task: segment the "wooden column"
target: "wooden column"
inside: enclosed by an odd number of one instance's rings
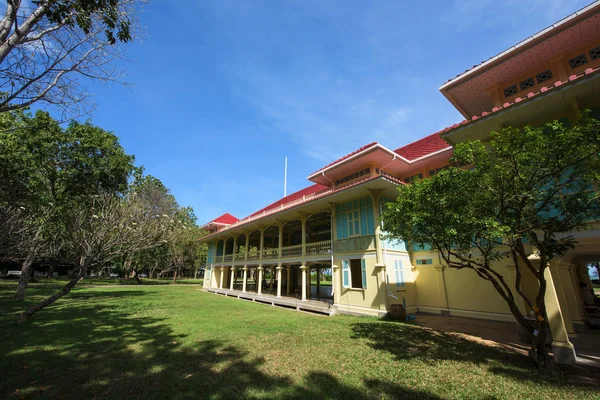
[[[248,269],[245,265],[243,268],[243,286],[242,291],[245,292],[246,292],[247,286],[247,273]]]
[[[262,294],[262,285],[263,269],[262,265],[257,268],[258,270],[258,275],[257,292],[258,294]]]
[[[277,297],[281,297],[282,279],[282,275],[281,270],[283,269],[281,265],[281,263],[278,263],[280,264],[276,267],[277,273]]]
[[[287,295],[291,293],[291,267],[289,264],[286,269],[287,271],[286,291]]]
[[[307,267],[303,265],[299,267],[301,268],[302,274],[302,295],[301,299],[302,301],[306,301],[307,300],[306,291],[306,271]]]
[[[235,268],[233,265],[231,268],[231,277],[230,286],[230,290],[232,290],[234,289],[235,275]],[[234,248],[235,250],[235,247]]]

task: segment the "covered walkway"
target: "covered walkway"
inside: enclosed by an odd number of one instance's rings
[[[204,290],[210,293],[218,294],[270,305],[291,309],[321,314],[330,316],[335,314],[335,311],[332,305],[328,302],[305,300],[301,300],[295,297],[279,297],[270,294],[251,292],[247,292],[236,290],[212,288],[207,288],[202,290]]]

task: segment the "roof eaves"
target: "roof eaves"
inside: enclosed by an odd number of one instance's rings
[[[393,177],[382,175],[371,177],[369,177],[338,189],[334,190],[329,190],[325,192],[319,193],[311,197],[300,202],[292,202],[287,205],[287,207],[271,209],[274,211],[263,214],[261,214],[255,218],[248,217],[234,224],[229,225],[225,229],[203,237],[197,240],[203,240],[222,233],[227,230],[244,225],[248,223],[257,221],[268,216],[274,215],[294,207],[311,202],[324,197],[347,190],[351,188],[370,181],[381,178],[397,184],[405,184],[405,183]]]
[[[446,128],[439,133],[443,139],[446,136],[452,131],[466,125],[490,116],[491,115],[505,110],[515,105],[534,98],[537,99],[539,96],[549,92],[557,88],[563,87],[574,82],[580,82],[582,78],[586,78],[599,72],[600,71],[600,67],[595,68],[588,68],[582,73],[575,75],[570,75],[566,81],[557,81],[552,85],[542,87],[534,92],[530,92],[523,96],[515,98],[513,101],[504,103],[501,107],[494,107],[490,112],[484,112],[480,115],[474,116],[469,120],[465,120]]]
[[[597,0],[592,3],[573,13],[553,24],[537,32],[531,36],[514,45],[492,57],[476,65],[453,78],[450,79],[440,86],[438,90],[442,91],[462,80],[466,77],[504,57],[512,53],[527,44],[538,39],[562,26],[566,23],[575,18],[586,13],[592,9],[600,5],[600,0]]]

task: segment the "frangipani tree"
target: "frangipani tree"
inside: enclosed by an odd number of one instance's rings
[[[505,301],[518,322],[535,336],[529,354],[538,365],[547,366],[551,364],[545,347],[547,312],[544,298],[547,286],[545,275],[549,262],[565,255],[577,243],[571,233],[587,228],[589,221],[600,218],[599,193],[591,186],[600,180],[600,123],[585,112],[578,123],[571,127],[556,121],[539,127],[507,128],[492,134],[489,143],[470,141],[456,146],[452,164],[474,166],[470,168],[452,166],[431,177],[399,188],[397,200],[389,203],[382,216],[386,230],[393,236],[431,247],[438,252],[450,268],[469,269],[491,285]],[[538,288],[536,295],[526,294],[521,285],[524,269],[536,279]],[[497,267],[500,261],[511,263],[516,267],[516,282],[509,282]],[[516,301],[524,301],[535,314],[535,324],[523,317]]]
[[[124,254],[151,249],[161,245],[165,242],[167,234],[173,227],[173,220],[171,216],[154,214],[150,215],[145,204],[140,201],[134,192],[122,197],[111,193],[82,197],[70,203],[70,213],[62,215],[61,222],[61,232],[65,246],[64,251],[74,260],[75,266],[69,273],[71,280],[58,292],[29,308],[20,315],[20,321],[26,320],[31,316],[69,293],[79,280],[83,278],[88,270],[100,268],[106,263]]]

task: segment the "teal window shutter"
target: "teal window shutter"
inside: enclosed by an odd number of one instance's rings
[[[400,287],[401,286],[401,282],[399,266],[399,262],[398,260],[394,260],[394,267],[395,275],[396,287]]]
[[[343,287],[349,287],[349,269],[348,260],[342,260],[342,265],[343,283]]]
[[[361,263],[362,281],[362,288],[365,289],[367,288],[367,277],[366,260],[362,258]]]
[[[363,207],[360,210],[360,219],[361,235],[366,235],[369,233],[368,230],[368,226],[367,217],[368,215],[366,211],[367,209]]]
[[[371,205],[366,208],[367,230],[366,234],[374,234],[375,230],[374,229],[375,220],[374,222],[373,208],[372,205]]]

